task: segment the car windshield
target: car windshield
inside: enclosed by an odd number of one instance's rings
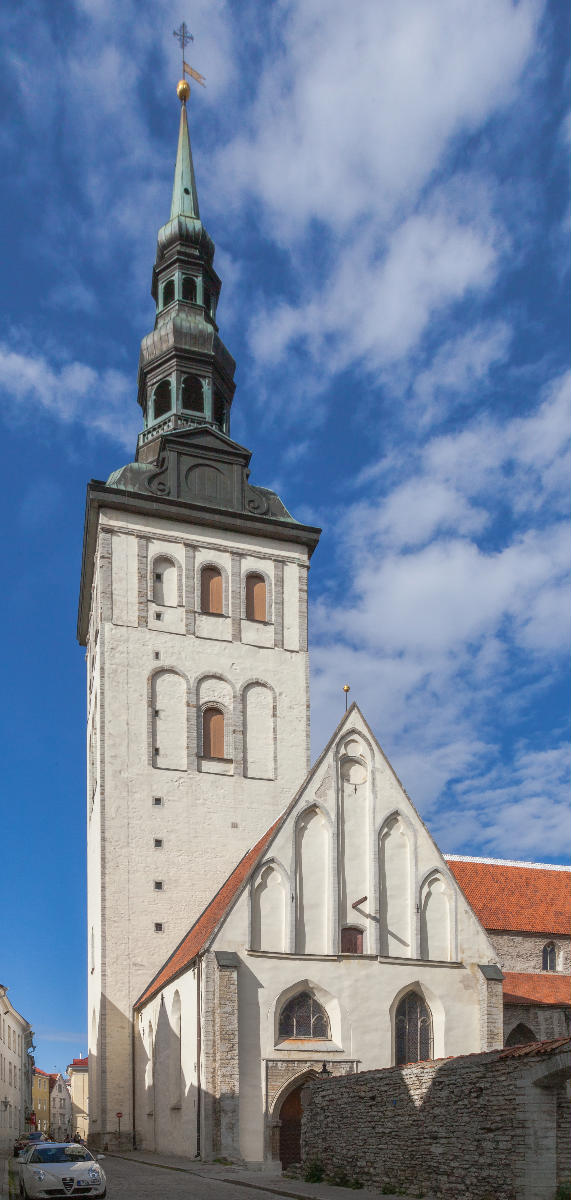
[[[85,1147],[74,1144],[68,1145],[58,1145],[54,1146],[50,1145],[41,1146],[34,1150],[29,1159],[30,1163],[46,1163],[44,1164],[66,1163],[72,1161],[92,1161],[93,1156]]]

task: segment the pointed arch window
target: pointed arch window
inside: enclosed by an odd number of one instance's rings
[[[430,1059],[432,1054],[432,1024],[429,1010],[422,997],[416,991],[411,991],[402,998],[397,1007],[395,1019],[395,1054],[396,1066]]]
[[[155,389],[153,399],[153,415],[155,420],[168,414],[171,410],[171,384],[169,380],[164,380],[159,383]]]
[[[223,586],[222,573],[217,567],[207,566],[202,569],[201,576],[201,611],[208,614],[219,615],[223,615]]]
[[[201,380],[198,376],[190,374],[184,377],[182,382],[181,395],[181,405],[183,410],[200,413],[204,414],[204,398],[203,385]]]
[[[330,1028],[328,1016],[325,1010],[310,992],[303,991],[290,999],[281,1010],[279,1021],[279,1038],[297,1038],[330,1039]]]
[[[342,928],[341,933],[341,953],[357,955],[363,954],[363,929],[353,926],[347,926]]]
[[[182,280],[182,297],[183,301],[196,302],[197,292],[195,277],[186,275]]]
[[[526,1044],[534,1043],[538,1040],[536,1036],[528,1026],[520,1022],[512,1030],[506,1039],[505,1046],[509,1047]]]
[[[549,942],[543,947],[542,956],[542,970],[545,971],[555,972],[557,968],[556,963],[556,950],[554,942]]]
[[[169,279],[163,286],[162,295],[162,304],[163,308],[175,301],[175,284],[173,279]]]
[[[260,621],[265,622],[267,618],[266,582],[262,575],[255,573],[249,573],[246,578],[245,601],[246,599],[246,619],[249,621]]]
[[[225,742],[224,713],[219,707],[209,707],[204,710],[202,719],[203,745],[203,757],[214,759],[225,759]]]

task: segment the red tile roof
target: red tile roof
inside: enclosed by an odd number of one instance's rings
[[[529,1057],[543,1054],[547,1054],[571,1044],[569,1037],[563,1037],[555,1039],[531,1043],[526,1043],[502,1049],[499,1054],[499,1058],[524,1057]]]
[[[558,974],[554,972],[544,973],[516,973],[504,972],[503,990],[504,1002],[510,1004],[549,1005],[571,1005],[571,976]]]
[[[571,872],[551,869],[542,865],[515,865],[498,862],[457,860],[451,857],[446,860],[470,904],[487,930],[503,930],[571,935]]]
[[[85,1057],[77,1058],[73,1058],[72,1063],[69,1065],[73,1068],[88,1068],[88,1056]]]
[[[156,994],[169,982],[186,969],[202,950],[220,922],[227,912],[249,874],[263,853],[282,818],[281,815],[277,820],[249,852],[245,855],[220,889],[144,992],[135,1003],[134,1007],[139,1008]]]

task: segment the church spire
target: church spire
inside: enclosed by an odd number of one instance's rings
[[[171,220],[179,215],[184,215],[194,218],[200,219],[200,215],[187,119],[186,104],[190,92],[190,88],[186,80],[181,80],[177,88],[177,93],[181,102],[181,112],[177,153],[171,207]]]
[[[155,462],[163,435],[209,425],[228,437],[230,432],[230,411],[235,388],[234,377],[235,363],[219,336],[215,315],[222,284],[213,266],[215,247],[200,218],[186,109],[191,87],[184,77],[178,83],[177,92],[181,105],[179,132],[170,216],[158,233],[156,258],[151,291],[156,304],[155,329],[142,340],[139,367],[138,400],[144,414],[144,428],[138,439],[137,458],[139,462]],[[187,71],[201,83],[202,77],[184,64]]]

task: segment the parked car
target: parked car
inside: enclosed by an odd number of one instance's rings
[[[13,1154],[16,1158],[21,1153],[23,1149],[27,1148],[32,1142],[35,1143],[48,1140],[46,1134],[40,1131],[33,1131],[20,1134],[14,1144]]]
[[[70,1194],[102,1198],[106,1196],[106,1177],[98,1161],[86,1147],[73,1143],[55,1143],[31,1144],[19,1155],[18,1162],[20,1195],[26,1200],[49,1196]]]

